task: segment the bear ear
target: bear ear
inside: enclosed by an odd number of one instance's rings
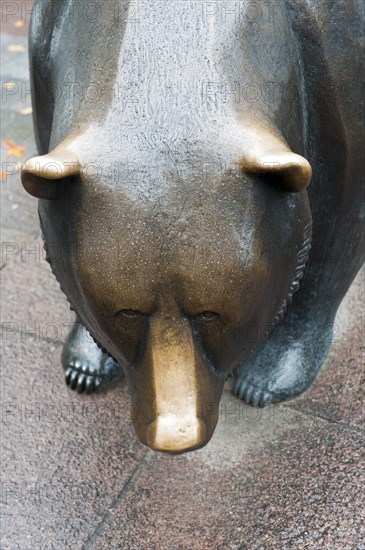
[[[269,174],[277,176],[279,183],[286,191],[293,192],[299,192],[305,190],[309,184],[312,176],[312,169],[310,164],[304,157],[292,152],[284,140],[279,138],[275,134],[265,130],[258,129],[256,132],[251,134],[251,139],[245,155],[241,162],[241,167],[246,173],[261,174]]]
[[[21,179],[24,189],[36,198],[52,200],[57,198],[61,187],[61,183],[74,176],[80,174],[80,164],[76,154],[68,150],[62,144],[49,153],[41,156],[34,157],[28,160],[23,164],[21,172]]]

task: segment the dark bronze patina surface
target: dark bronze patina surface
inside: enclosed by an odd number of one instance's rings
[[[226,376],[239,368],[234,392],[248,403],[260,406],[296,397],[311,385],[328,353],[336,310],[363,261],[362,145],[361,90],[358,84],[362,30],[357,2],[346,2],[348,28],[343,24],[343,2],[284,2],[272,21],[262,16],[254,24],[245,15],[249,2],[239,1],[242,18],[204,11],[205,2],[149,1],[137,25],[128,2],[111,2],[101,18],[89,21],[75,3],[59,2],[47,11],[45,1],[35,3],[30,40],[35,129],[40,156],[28,160],[22,172],[23,187],[39,199],[40,221],[52,269],[81,322],[115,361],[82,340],[85,329],[77,325],[62,355],[70,387],[88,391],[117,375],[118,364],[124,368],[132,399],[132,417],[139,440],[156,450],[178,453],[199,448],[211,439],[218,417],[218,405]],[[259,93],[253,102],[247,91],[254,84]]]

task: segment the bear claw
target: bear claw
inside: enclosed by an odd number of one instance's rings
[[[255,387],[252,383],[250,383],[245,379],[238,378],[235,384],[234,389],[234,394],[242,400],[247,404],[253,406],[262,408],[268,406],[272,402],[273,398],[269,391]]]
[[[90,367],[87,361],[83,363],[78,359],[71,361],[68,367],[65,371],[65,380],[67,385],[73,390],[75,390],[79,393],[91,393],[99,388],[102,381],[94,366]]]

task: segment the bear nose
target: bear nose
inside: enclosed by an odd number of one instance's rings
[[[174,319],[160,315],[155,315],[150,319],[144,352],[139,364],[134,369],[125,369],[132,400],[132,418],[137,435],[142,443],[157,451],[162,451],[174,454],[181,453],[204,446],[211,438],[218,420],[218,406],[225,379],[215,375],[211,370],[196,346],[191,327],[188,321],[183,318]]]
[[[173,414],[159,415],[147,428],[147,432],[146,437],[148,446],[154,450],[178,454],[196,449],[202,446],[206,443],[207,436],[205,423],[200,419],[196,417],[179,417]]]

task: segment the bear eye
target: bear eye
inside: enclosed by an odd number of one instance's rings
[[[135,320],[144,316],[145,315],[141,312],[137,310],[131,309],[122,309],[124,310],[120,310],[116,315],[130,320]]]
[[[218,320],[219,316],[217,313],[209,311],[204,311],[196,316],[196,319],[199,321],[207,323],[209,322],[213,322]]]

